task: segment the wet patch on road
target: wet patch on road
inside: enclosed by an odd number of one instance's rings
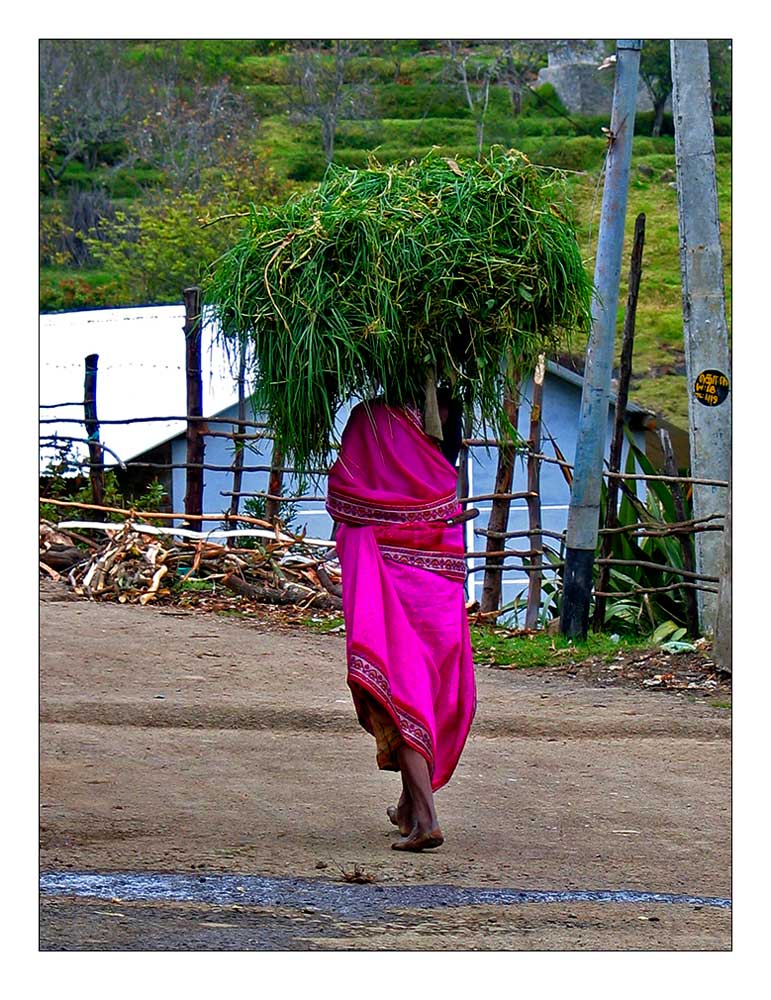
[[[40,877],[40,892],[45,896],[89,898],[163,903],[179,902],[221,906],[239,904],[248,906],[297,908],[308,912],[309,908],[355,919],[375,918],[392,908],[427,909],[481,905],[512,906],[531,903],[580,903],[681,904],[697,907],[731,908],[731,900],[720,897],[628,890],[526,890],[506,888],[480,888],[443,885],[392,885],[372,884],[354,885],[323,880],[214,873],[188,874],[142,872],[68,872],[43,872]]]

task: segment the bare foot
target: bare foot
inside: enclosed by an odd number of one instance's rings
[[[440,827],[428,828],[422,828],[417,825],[407,835],[401,837],[391,845],[393,850],[419,852],[427,849],[436,848],[442,845],[444,840]]]
[[[387,806],[387,815],[391,823],[399,828],[399,832],[404,837],[410,834],[413,825],[410,808],[400,800],[399,806]]]

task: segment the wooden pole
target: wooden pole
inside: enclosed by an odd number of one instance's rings
[[[587,348],[575,458],[575,467],[567,523],[564,579],[559,632],[569,638],[585,639],[588,631],[595,553],[597,544],[611,376],[616,330],[616,311],[622,261],[623,241],[642,40],[618,39],[614,89],[594,280],[595,292],[592,303],[592,327]]]
[[[269,496],[266,500],[265,507],[265,517],[268,522],[275,523],[278,519],[280,505],[282,501],[277,498],[281,497],[283,482],[283,452],[278,442],[274,442],[271,464],[269,475],[268,492]]]
[[[469,445],[469,441],[472,427],[470,418],[468,414],[464,414],[463,421],[463,439],[459,454],[458,465],[457,494],[459,501],[465,509],[466,501],[462,498],[467,498],[469,494],[469,479],[468,462],[470,450]]]
[[[228,515],[232,518],[238,515],[241,492],[245,443],[243,438],[236,438],[234,442],[233,475],[233,490]],[[245,344],[241,343],[240,348],[238,383],[238,415],[237,434],[245,436],[246,430],[245,422],[246,413],[245,384],[246,352]],[[235,545],[235,539],[227,539],[230,545]]]
[[[529,575],[525,627],[532,629],[536,628],[540,611],[542,576],[541,570],[543,559],[543,540],[541,534],[540,461],[535,457],[540,451],[543,395],[545,375],[545,355],[540,354],[534,375],[531,408],[529,443],[530,450],[527,463],[527,488],[531,495],[527,499],[529,527],[533,533],[530,537],[531,547],[536,553],[529,564],[536,570]]]
[[[187,446],[186,494],[184,500],[185,514],[194,516],[202,514],[204,480],[203,475],[205,423],[196,418],[203,417],[201,363],[201,292],[197,286],[184,289],[185,321],[184,330],[185,338],[186,360],[187,410],[188,419],[186,436]]]
[[[731,395],[731,364],[725,306],[724,277],[716,178],[714,130],[711,102],[708,43],[706,39],[671,39],[670,44],[673,88],[672,99],[674,121],[685,360],[688,391],[691,474],[699,479],[730,479],[732,430]],[[696,538],[695,553],[697,569],[714,577],[719,574],[723,558],[721,540],[706,532]],[[717,512],[726,514],[727,493],[700,485],[693,490],[694,517]],[[711,596],[699,595],[700,625],[704,632],[713,632],[719,603]]]
[[[97,388],[98,354],[90,354],[85,359],[84,408],[84,422],[88,441],[90,465],[90,481],[93,501],[95,505],[102,505],[104,500],[104,477],[103,450],[100,443],[100,432],[97,411]],[[99,513],[96,519],[103,520],[103,514]]]
[[[729,486],[727,510],[725,522],[723,546],[723,561],[720,579],[713,653],[715,661],[719,669],[727,673],[732,673],[732,490]]]
[[[645,236],[645,215],[641,213],[636,217],[630,268],[627,302],[624,321],[613,434],[609,454],[609,468],[612,473],[620,472],[624,433],[624,424],[632,366],[637,304],[642,271],[642,258]],[[609,477],[606,495],[605,528],[614,528],[617,524],[617,511],[619,479]],[[604,627],[606,597],[596,595],[593,619],[593,630],[598,633]],[[607,591],[610,573],[609,567],[605,564],[600,566],[595,590],[601,593]],[[609,557],[612,547],[612,539],[607,535],[601,540],[600,557]]]
[[[480,611],[484,613],[494,611],[500,607],[502,587],[502,576],[492,568],[496,563],[500,564],[501,557],[488,557],[485,572],[480,603]],[[513,482],[514,462],[516,455],[516,447],[513,439],[510,443],[500,443],[494,494],[510,494]],[[493,498],[487,530],[492,533],[507,531],[511,500],[509,496]],[[508,386],[504,390],[503,405],[504,411],[512,427],[516,430],[518,418],[518,400]],[[486,549],[492,553],[500,544],[497,538],[492,534],[487,538]],[[512,367],[509,360],[509,374],[511,377]]]

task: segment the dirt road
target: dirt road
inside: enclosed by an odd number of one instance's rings
[[[173,609],[88,603],[53,591],[41,602],[41,874],[130,872],[195,875],[208,894],[173,896],[130,892],[108,887],[103,894],[49,887],[41,899],[41,949],[183,949],[722,950],[730,948],[730,907],[679,902],[601,902],[566,896],[566,901],[458,902],[457,890],[614,890],[730,898],[730,713],[690,694],[597,686],[547,672],[478,669],[479,714],[453,782],[437,794],[437,806],[446,841],[440,850],[411,856],[389,850],[395,834],[384,813],[398,795],[399,775],[376,771],[371,738],[358,728],[345,682],[343,637],[284,627],[271,608],[245,620]],[[229,883],[233,896],[216,892],[223,873],[263,878],[265,893]]]

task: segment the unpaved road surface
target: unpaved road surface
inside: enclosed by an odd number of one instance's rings
[[[376,771],[372,739],[358,727],[345,681],[343,637],[283,626],[270,609],[245,619],[173,609],[89,603],[52,591],[41,603],[41,874],[44,879],[98,873],[157,874],[155,895],[120,890],[48,889],[41,895],[41,950],[726,950],[731,948],[730,907],[679,902],[534,901],[465,903],[451,894],[460,890],[613,890],[730,899],[730,717],[727,711],[686,693],[601,687],[555,673],[478,668],[478,714],[454,780],[436,796],[446,843],[437,851],[412,856],[390,850],[395,835],[384,809],[398,797],[399,775]],[[195,876],[199,895],[167,897],[160,876]],[[224,873],[265,881],[264,893],[228,881],[230,895],[219,891]]]

